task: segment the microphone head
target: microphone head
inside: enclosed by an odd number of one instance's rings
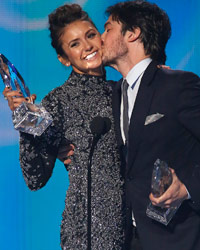
[[[111,120],[107,117],[103,117],[104,121],[104,129],[103,134],[106,134],[111,128]]]
[[[107,117],[96,116],[91,122],[90,124],[90,128],[93,135],[98,136],[100,136],[106,133],[110,130],[111,126],[111,122],[109,118]]]

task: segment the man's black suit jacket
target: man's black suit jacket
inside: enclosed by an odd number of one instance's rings
[[[128,145],[128,158],[125,169],[126,196],[127,216],[127,230],[131,223],[131,216],[132,210],[136,221],[137,227],[144,250],[200,250],[200,81],[199,77],[192,73],[182,71],[172,70],[157,67],[157,63],[153,61],[148,67],[143,75],[130,121]],[[191,196],[190,200],[184,201],[171,222],[166,226],[152,220],[146,216],[146,208],[150,201],[149,196],[151,189],[151,179],[154,162],[158,159],[165,161],[174,169],[178,177],[186,186]],[[120,82],[116,84],[113,93],[113,110],[116,126],[116,131],[119,147],[123,149],[123,143],[120,130],[120,111],[121,93]],[[162,114],[163,117],[152,123],[145,125],[146,117],[157,113]]]

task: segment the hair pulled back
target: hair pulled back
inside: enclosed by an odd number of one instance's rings
[[[64,31],[64,28],[68,25],[78,20],[84,21],[88,21],[89,22],[96,28],[95,24],[92,21],[89,17],[87,13],[88,12],[83,11],[80,5],[76,4],[66,4],[61,6],[56,9],[48,16],[49,20],[49,27],[52,47],[56,50],[57,54],[61,56],[66,56],[62,48],[62,44],[61,39],[60,39]]]

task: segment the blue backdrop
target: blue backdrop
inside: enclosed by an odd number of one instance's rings
[[[11,113],[7,106],[7,102],[3,99],[3,95],[0,94],[0,157],[1,161],[0,174],[0,249],[5,250],[60,250],[59,239],[61,216],[64,205],[65,194],[68,186],[68,178],[67,173],[64,167],[61,163],[57,162],[52,177],[46,186],[42,189],[36,192],[32,192],[27,188],[23,179],[19,164],[18,134],[13,128],[11,120]],[[68,76],[69,71],[64,68],[57,59],[56,54],[50,44],[49,33],[47,27],[47,15],[57,7],[67,1],[60,0],[55,1],[43,0],[1,0],[0,5],[0,52],[6,55],[16,66],[21,74],[22,74],[32,93],[36,93],[38,102],[53,88],[63,83]],[[167,47],[167,51],[168,59],[166,64],[174,68],[192,71],[199,75],[200,69],[198,60],[200,56],[200,1],[176,0],[171,1],[161,0],[155,0],[156,3],[167,12],[171,20],[172,28],[172,36]],[[107,6],[119,2],[115,0],[78,0],[76,1],[68,1],[81,4],[86,11],[88,11],[100,31],[103,32],[103,25],[106,19],[104,12]],[[107,69],[107,75],[109,79],[119,79],[120,75],[113,70]],[[3,85],[0,80],[0,93],[3,90]]]

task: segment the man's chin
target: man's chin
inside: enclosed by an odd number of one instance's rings
[[[108,57],[103,55],[102,58],[102,62],[103,66],[108,66],[113,68],[116,69],[116,64],[115,60],[112,60],[112,59]]]
[[[104,60],[103,62],[103,66],[109,66],[111,65],[107,62],[104,63]]]
[[[112,64],[107,58],[103,57],[102,56],[102,60],[103,66],[110,66]]]

